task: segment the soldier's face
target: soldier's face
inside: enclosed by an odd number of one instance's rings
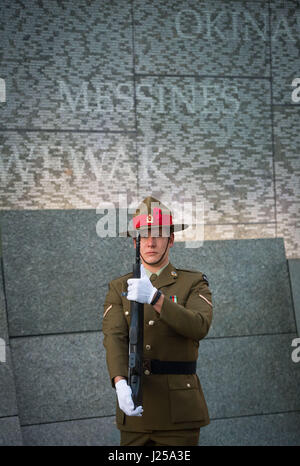
[[[152,236],[150,231],[147,236],[141,236],[140,247],[140,253],[142,258],[145,263],[150,265],[155,264],[165,263],[168,259],[169,248],[173,246],[174,242],[174,233],[171,234],[170,237],[162,236]],[[136,241],[134,238],[134,245],[136,248]]]

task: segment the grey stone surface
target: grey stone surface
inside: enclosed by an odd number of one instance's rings
[[[14,369],[12,363],[10,347],[6,344],[5,353],[5,362],[0,362],[0,417],[14,416],[18,414],[18,411],[16,397],[16,393],[14,377]]]
[[[300,338],[300,259],[292,259],[288,261],[288,263],[290,276],[293,301],[294,308],[298,335]]]
[[[111,130],[132,129],[134,125],[133,100],[131,3],[124,1],[121,9],[117,0],[92,1],[78,0],[75,5],[72,1],[54,3],[51,7],[36,0],[32,0],[24,5],[14,2],[4,0],[0,3],[2,13],[0,23],[1,36],[0,57],[3,69],[1,77],[6,79],[7,93],[10,97],[1,112],[1,126],[46,129],[107,129]]]
[[[130,201],[136,195],[137,183],[137,166],[135,140],[132,134],[125,133],[117,134],[56,131],[41,131],[31,132],[13,131],[0,133],[0,140],[2,151],[2,156],[0,162],[0,178],[1,182],[0,205],[1,209],[31,210],[42,209],[96,209],[105,201],[118,202],[120,193],[125,193]]]
[[[87,2],[83,0],[77,0],[76,5],[68,1],[51,5],[44,4],[36,0],[32,0],[25,5],[7,0],[2,0],[1,32],[3,41],[1,45],[1,56],[2,60],[20,61],[25,59],[30,60],[47,60],[64,56],[70,59],[84,60],[92,53],[94,60],[98,59],[97,66],[112,74],[120,72],[120,60],[127,74],[131,69],[132,64],[130,60],[131,46],[130,2],[125,2],[121,10],[118,1],[114,0],[95,1]],[[11,42],[7,39],[11,37]]]
[[[47,4],[36,0],[21,3],[15,0],[2,0],[1,4],[0,41],[1,80],[5,79],[6,97],[0,80],[0,108],[1,144],[0,177],[3,190],[0,196],[0,209],[92,208],[99,197],[114,199],[121,183],[128,191],[135,190],[141,198],[150,189],[160,196],[167,195],[181,202],[193,194],[205,202],[207,239],[218,239],[277,236],[284,236],[288,258],[300,257],[299,227],[294,211],[298,209],[298,164],[290,155],[274,165],[274,151],[284,144],[283,154],[288,153],[287,144],[277,140],[276,108],[291,131],[287,138],[294,154],[298,153],[297,121],[300,103],[292,101],[292,82],[297,76],[299,65],[299,25],[298,2],[291,0],[265,1],[218,0],[184,1],[164,0],[137,2],[123,0],[121,9],[118,1],[83,0],[58,2],[50,8]],[[130,134],[134,141],[133,155],[134,167],[128,161],[125,137]],[[285,110],[295,111],[294,117],[285,118]],[[115,163],[121,159],[120,170],[115,170]]]
[[[289,104],[298,105],[292,101],[292,91],[296,88],[292,86],[293,80],[299,76],[299,68],[300,64],[299,53],[299,4],[291,0],[278,0],[275,2],[271,2],[272,54],[273,90],[273,102],[275,105],[282,104]]]
[[[300,257],[298,250],[300,242],[300,225],[299,221],[300,215],[300,161],[298,156],[300,149],[300,138],[299,133],[294,126],[294,122],[299,120],[300,114],[300,107],[293,107],[277,108],[274,112],[275,157],[276,175],[276,205],[278,225],[278,235],[285,237],[285,245],[287,257],[291,259]]]
[[[17,335],[70,332],[100,329],[103,310],[104,299],[108,289],[108,281],[131,270],[134,259],[134,252],[131,239],[117,238],[100,238],[96,232],[96,226],[101,216],[93,210],[70,211],[12,211],[3,213],[3,244],[5,249],[4,258],[8,307],[8,317],[11,336]]]
[[[171,0],[154,2],[147,0],[142,3],[136,2],[134,13],[136,43],[135,47],[136,55],[136,64],[138,73],[159,74],[174,74],[227,75],[234,76],[241,75],[266,77],[270,72],[269,49],[268,6],[266,2],[253,2],[231,1],[224,2],[219,0],[213,2],[188,0],[183,2],[175,2]]]
[[[0,419],[0,446],[22,446],[23,442],[22,435],[20,427],[19,418],[17,417],[4,417]]]
[[[199,445],[204,446],[300,446],[300,412],[292,412],[290,413],[283,413],[255,416],[247,416],[238,418],[211,420],[211,424],[201,430]]]
[[[52,442],[86,444],[115,441],[112,425],[115,401],[107,374],[100,332],[103,301],[109,280],[131,269],[133,256],[130,247],[122,251],[124,240],[99,240],[95,233],[98,214],[79,209],[96,209],[100,201],[116,201],[122,189],[131,199],[153,194],[171,206],[194,198],[204,203],[205,239],[210,241],[197,251],[175,246],[171,259],[175,266],[198,269],[207,273],[213,293],[214,319],[208,338],[201,343],[198,369],[213,420],[201,436],[205,444],[212,444],[212,438],[232,444],[297,444],[299,417],[299,364],[291,361],[291,342],[296,336],[296,318],[299,335],[299,266],[294,260],[300,258],[299,191],[299,102],[292,101],[293,83],[299,72],[299,2],[291,0],[261,1],[162,0],[141,2],[106,0],[50,2],[2,0],[0,23],[0,147],[0,209],[4,210],[5,235],[4,268],[8,308],[6,316],[0,277],[0,336],[7,344],[7,363],[0,363],[0,443],[19,442],[14,377],[9,348],[13,349],[22,424],[29,443]],[[250,238],[273,237],[270,242]],[[289,260],[290,284],[284,250]],[[236,242],[232,238],[249,240]]]
[[[16,129],[23,128],[40,130],[41,128],[49,130],[58,129],[62,130],[93,131],[134,131],[134,88],[132,76],[125,75],[124,71],[117,75],[103,74],[103,70],[100,65],[95,65],[95,58],[91,55],[83,61],[70,60],[70,65],[66,69],[65,57],[57,57],[55,62],[31,61],[22,63],[2,62],[5,71],[1,73],[1,77],[5,79],[10,96],[0,118],[0,124],[10,129]]]
[[[219,240],[246,239],[274,238],[276,237],[276,226],[274,222],[255,224],[225,224],[227,225],[205,224],[204,227],[204,237],[205,241],[210,240],[216,241]]]
[[[112,388],[106,366],[102,335],[99,331],[89,333],[36,337],[16,338],[11,340],[14,361],[19,413],[21,425],[51,422],[93,417],[110,416],[114,415],[115,409],[115,392]]]
[[[92,419],[88,419],[47,424],[42,424],[22,427],[22,432],[24,441],[24,445],[29,446],[103,446],[119,446],[120,442],[120,435],[115,423],[115,416]]]
[[[197,371],[200,379],[207,402],[211,418],[219,418],[283,412],[300,410],[299,388],[300,384],[300,364],[294,363],[291,358],[292,349],[291,344],[296,334],[276,334],[258,336],[226,338],[216,338],[203,340],[200,344],[198,367]]]
[[[141,90],[137,100],[138,129],[137,146],[140,159],[139,171],[143,180],[138,187],[141,199],[150,193],[166,204],[183,203],[195,198],[199,205],[204,204],[204,220],[206,224],[238,224],[269,223],[275,221],[272,157],[271,121],[269,117],[270,95],[270,84],[267,80],[235,79],[234,83],[229,77],[192,77],[140,76],[138,82]]]
[[[175,244],[170,253],[172,263],[178,267],[202,271],[207,275],[213,295],[213,321],[208,337],[225,336],[280,333],[295,331],[295,323],[288,277],[287,263],[285,257],[284,246],[282,238],[271,239],[212,241],[204,242],[204,246],[196,249],[185,248],[182,244]]]

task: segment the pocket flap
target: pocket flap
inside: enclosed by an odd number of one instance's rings
[[[170,390],[185,389],[198,388],[197,379],[196,374],[187,375],[169,374],[168,375],[168,382]]]

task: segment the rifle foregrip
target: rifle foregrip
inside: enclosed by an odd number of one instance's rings
[[[140,278],[140,265],[139,263],[135,263],[133,266],[133,278]]]

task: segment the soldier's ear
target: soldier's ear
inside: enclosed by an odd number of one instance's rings
[[[136,238],[133,238],[134,249],[135,248],[136,250]]]
[[[169,246],[172,247],[173,246],[175,237],[174,238],[174,233],[171,233],[169,242]]]

